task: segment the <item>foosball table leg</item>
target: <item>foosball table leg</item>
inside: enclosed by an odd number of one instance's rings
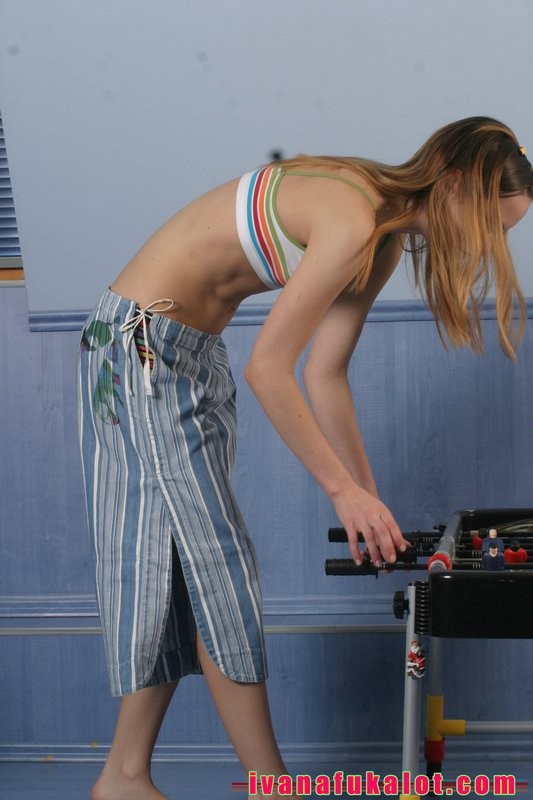
[[[431,637],[429,655],[429,683],[426,710],[426,735],[424,741],[424,752],[426,763],[426,775],[431,778],[437,773],[441,773],[445,754],[445,735],[464,736],[466,731],[466,724],[464,719],[444,719],[443,668],[443,652],[444,640],[436,637]]]
[[[420,674],[411,668],[412,662],[411,653],[419,647],[420,637],[415,631],[415,614],[416,590],[414,585],[408,585],[407,592],[406,652],[405,659],[404,693],[403,734],[402,773],[415,777],[419,772],[420,726],[421,687]],[[400,794],[400,800],[418,800],[419,795],[413,794]]]

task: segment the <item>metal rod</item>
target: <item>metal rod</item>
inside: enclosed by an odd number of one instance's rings
[[[446,526],[437,546],[435,553],[431,558],[428,567],[429,571],[440,571],[450,569],[453,564],[456,553],[456,549],[462,530],[462,515],[459,513],[455,513]]]
[[[466,721],[466,733],[499,733],[503,734],[520,733],[533,733],[533,721]]]
[[[429,671],[428,694],[434,696],[439,696],[443,694],[443,639],[436,637],[429,637]]]
[[[407,587],[408,606],[406,632],[404,691],[403,734],[402,771],[407,771],[414,775],[418,774],[419,756],[420,726],[420,710],[421,680],[407,674],[407,661],[413,640],[419,641],[419,636],[415,633],[414,626],[415,617],[416,587],[412,584]]]
[[[405,633],[406,626],[402,624],[344,625],[325,624],[323,625],[265,625],[265,633],[269,634],[322,633],[330,634],[341,633]],[[0,637],[11,636],[51,636],[74,635],[101,635],[101,627],[10,627],[8,628],[0,628]]]

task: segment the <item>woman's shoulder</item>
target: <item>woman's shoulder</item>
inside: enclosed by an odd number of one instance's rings
[[[319,162],[308,165],[304,168],[293,167],[289,165],[283,168],[285,176],[297,176],[317,179],[318,183],[328,184],[337,189],[339,184],[347,187],[358,196],[363,197],[373,210],[377,209],[380,198],[376,190],[364,175],[354,168],[348,166],[323,164]]]
[[[310,165],[306,163],[304,167],[280,164],[283,176],[277,195],[277,209],[282,220],[297,240],[308,244],[312,238],[325,238],[340,237],[347,245],[352,240],[359,242],[373,233],[376,223],[376,208],[380,200],[370,184],[353,171],[346,168],[325,170],[322,164]]]

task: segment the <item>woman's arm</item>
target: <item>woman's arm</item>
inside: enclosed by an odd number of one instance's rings
[[[351,291],[344,292],[333,304],[316,331],[304,371],[304,381],[311,407],[319,426],[338,456],[356,482],[370,493],[379,496],[376,487],[360,433],[347,374],[350,361],[372,304],[394,270],[402,253],[402,241],[398,235],[390,238],[376,257],[370,278],[364,290],[358,294]]]
[[[353,556],[357,563],[362,563],[357,543],[357,535],[360,530],[365,537],[371,558],[378,564],[383,557],[390,562],[394,561],[396,548],[405,549],[406,543],[391,513],[381,501],[358,484],[320,428],[297,383],[294,372],[297,360],[333,304],[356,274],[366,242],[374,228],[374,219],[361,204],[356,210],[346,203],[340,208],[320,209],[320,215],[313,220],[306,253],[299,267],[276,301],[259,335],[246,371],[247,380],[274,426],[288,445],[329,496],[348,535]],[[331,342],[331,353],[333,358],[335,343]],[[360,222],[354,231],[353,219]]]

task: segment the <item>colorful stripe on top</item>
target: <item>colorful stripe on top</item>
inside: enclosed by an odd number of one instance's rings
[[[300,262],[306,249],[288,234],[278,217],[276,203],[279,184],[284,174],[284,168],[269,166],[244,175],[239,182],[236,213],[238,231],[241,244],[252,266],[263,282],[270,288],[278,288],[284,286]]]

